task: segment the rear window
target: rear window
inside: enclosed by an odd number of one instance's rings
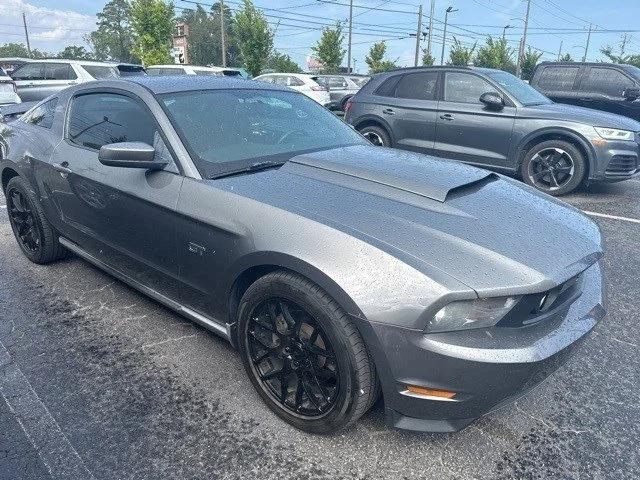
[[[597,93],[613,97],[623,97],[623,91],[627,88],[635,86],[635,83],[627,76],[618,70],[612,68],[598,67],[590,67],[587,73],[581,82],[579,90],[584,92]]]
[[[85,65],[81,65],[84,70],[95,79],[104,79],[113,78],[118,76],[116,69],[112,67],[108,66]]]
[[[579,72],[581,66],[545,66],[542,70],[536,82],[536,86],[546,91],[569,91],[573,89],[573,86]]]
[[[402,76],[403,75],[395,75],[385,80],[373,93],[376,95],[382,96],[393,97],[396,87]]]

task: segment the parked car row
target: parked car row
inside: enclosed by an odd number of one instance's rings
[[[50,96],[16,120],[0,126],[0,174],[9,220],[19,248],[30,261],[46,265],[72,252],[231,342],[238,350],[254,388],[273,412],[295,427],[314,433],[334,433],[356,422],[382,394],[389,426],[420,431],[455,431],[530,390],[563,363],[603,317],[602,242],[598,227],[581,213],[510,178],[464,164],[373,145],[336,116],[302,94],[282,85],[186,74],[182,77],[136,76],[74,85]],[[516,118],[540,114],[549,103],[538,94],[484,70],[402,70],[372,78],[352,100],[349,120],[355,120],[363,102],[383,118],[389,115],[400,122],[390,135],[401,146],[433,146],[435,139],[423,140],[419,130],[438,128],[432,117],[461,119],[442,142],[453,144],[466,135],[511,138]],[[504,133],[481,130],[484,123],[498,124]],[[461,151],[483,150],[479,139]],[[425,75],[407,86],[407,75]],[[601,139],[617,133],[600,131]]]

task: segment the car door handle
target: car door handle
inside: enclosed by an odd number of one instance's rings
[[[53,163],[52,166],[55,170],[59,172],[63,178],[67,178],[65,177],[72,172],[70,168],[68,168],[68,162],[64,161],[66,162],[58,163]]]
[[[448,114],[443,114],[439,116],[440,119],[450,121],[454,120],[454,115],[450,114],[446,113]]]
[[[394,110],[390,108],[387,108],[383,110],[383,113],[389,115],[395,115],[395,111]]]

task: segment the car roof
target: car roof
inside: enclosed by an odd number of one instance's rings
[[[31,59],[24,63],[66,63],[79,65],[102,66],[109,67],[113,67],[117,65],[117,64],[106,62],[93,61],[89,60],[84,60],[56,58],[50,58],[46,59]]]
[[[181,75],[170,75],[166,76],[134,76],[108,81],[110,82],[115,81],[119,83],[134,83],[143,86],[155,94],[160,94],[186,91],[209,90],[240,89],[267,90],[290,91],[286,88],[269,83],[250,80],[240,77]],[[99,85],[100,81],[90,83],[91,88]]]
[[[502,71],[503,70],[482,67],[470,66],[453,66],[443,65],[441,66],[428,66],[406,67],[400,68],[376,74],[373,76],[383,76],[401,73],[411,72],[430,71],[436,70],[437,71],[471,71],[485,74]]]

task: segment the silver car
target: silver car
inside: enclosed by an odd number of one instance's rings
[[[21,100],[17,93],[16,85],[10,77],[6,75],[2,68],[0,68],[0,108],[4,105],[11,105],[21,103]]]
[[[275,413],[295,427],[314,433],[333,433],[355,422],[382,395],[389,425],[412,430],[449,431],[463,428],[481,415],[525,393],[561,365],[604,315],[601,265],[602,245],[599,228],[580,212],[529,187],[492,172],[415,153],[375,147],[324,108],[301,93],[266,83],[207,76],[186,76],[178,80],[174,77],[137,77],[79,85],[50,98],[0,130],[0,173],[11,225],[21,251],[34,262],[46,265],[72,252],[231,342],[240,352],[247,374],[260,396]]]

